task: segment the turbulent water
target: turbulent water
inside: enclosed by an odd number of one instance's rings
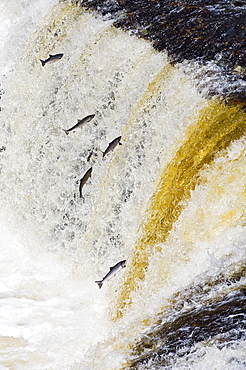
[[[23,1],[3,0],[0,5],[1,90],[0,177],[1,200],[0,219],[1,228],[0,313],[0,369],[69,369],[73,370],[168,369],[218,369],[239,370],[246,368],[245,256],[246,150],[245,128],[246,116],[243,95],[246,87],[244,64],[230,65],[230,72],[216,60],[205,61],[200,59],[170,61],[169,50],[156,50],[148,39],[141,39],[138,33],[120,28],[126,16],[123,8],[117,9],[117,28],[112,10],[113,1],[106,2],[101,15],[88,8],[84,8],[76,1],[41,0]],[[94,280],[101,280],[116,263],[125,259],[126,267],[99,289]],[[69,133],[63,132],[91,113],[95,116],[91,121]],[[103,158],[103,153],[111,141],[121,135],[121,144]],[[40,61],[60,52],[64,54],[60,60],[43,66]],[[81,198],[79,190],[80,181],[91,166],[91,176],[83,186]],[[244,3],[232,4],[244,14]],[[146,35],[139,20],[141,34]]]

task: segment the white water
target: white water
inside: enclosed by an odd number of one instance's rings
[[[141,292],[134,292],[132,308],[118,323],[111,322],[109,313],[117,296],[118,285],[122,284],[126,271],[120,273],[100,291],[94,281],[104,276],[112,265],[131,254],[151,196],[158,181],[158,176],[180,145],[188,127],[195,122],[198,113],[207,103],[183,72],[168,65],[165,55],[156,53],[147,42],[136,39],[112,27],[110,21],[103,21],[86,12],[80,14],[56,1],[22,1],[18,3],[5,0],[0,6],[1,81],[4,93],[2,100],[0,145],[7,148],[1,152],[1,195],[0,352],[0,363],[3,369],[119,369],[130,350],[127,344],[145,327],[140,324],[145,318],[152,317],[174,293],[194,282],[199,282],[202,275],[215,276],[222,270],[239,265],[244,256],[246,234],[241,219],[243,212],[245,175],[244,139],[233,144],[227,156],[221,158],[203,175],[209,180],[194,191],[191,200],[181,216],[163,249],[164,253],[153,256]],[[232,357],[243,358],[244,342],[230,349],[233,353],[225,358],[215,345],[199,357],[199,364],[187,358],[190,368],[212,368],[211,356],[215,364],[230,369],[242,369],[240,362],[230,365]],[[71,127],[78,119],[95,112],[96,118],[84,127],[67,136],[62,129]],[[78,181],[90,166],[94,166],[92,176],[83,189],[85,200],[78,198]],[[102,162],[101,153],[113,139],[122,134],[122,144]],[[62,51],[64,57],[56,63],[42,67],[39,60]],[[234,217],[232,224],[217,222],[232,209],[238,209],[238,216]],[[168,283],[162,284],[162,267],[165,263],[171,268]],[[228,180],[228,171],[236,171],[235,176]],[[92,149],[91,161],[86,162]],[[215,191],[222,196],[212,197]],[[181,362],[177,368],[185,368]]]

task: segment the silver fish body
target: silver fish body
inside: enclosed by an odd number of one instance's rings
[[[109,144],[107,148],[103,153],[103,157],[109,153],[110,152],[114,150],[114,148],[118,145],[116,144],[122,145],[121,141],[120,143],[121,137],[122,136],[120,136],[116,138],[110,143]]]
[[[118,262],[115,266],[111,267],[110,266],[110,271],[107,273],[103,279],[99,281],[94,281],[98,284],[99,288],[101,288],[104,282],[105,282],[109,280],[113,277],[121,270],[126,267],[126,260],[125,260]]]
[[[49,55],[49,58],[44,61],[45,60],[40,60],[42,64],[42,66],[45,66],[46,64],[50,64],[55,62],[59,60],[63,57],[63,54],[56,54],[54,55]]]
[[[78,121],[75,125],[68,129],[64,129],[65,133],[68,134],[69,134],[69,132],[79,127],[80,127],[84,126],[87,122],[91,121],[95,116],[95,114],[94,114],[86,116],[82,119],[78,119]]]
[[[83,196],[82,193],[82,189],[85,184],[87,181],[91,176],[92,170],[92,166],[85,174],[80,181],[79,190],[80,198],[84,197]]]

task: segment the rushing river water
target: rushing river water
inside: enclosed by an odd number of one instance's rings
[[[212,369],[238,370],[246,369],[246,329],[245,292],[246,266],[245,243],[246,166],[245,109],[246,93],[245,28],[244,23],[246,8],[242,1],[183,1],[113,1],[3,0],[0,5],[0,92],[1,96],[0,171],[1,206],[0,211],[1,238],[0,303],[0,369],[60,370],[183,369],[197,370]],[[95,281],[100,280],[109,272],[109,268],[126,259],[126,267],[99,289]],[[95,115],[88,123],[68,133],[63,132],[88,115]],[[111,142],[121,135],[121,143],[103,158],[103,153]],[[43,66],[40,61],[61,53],[63,58]],[[83,186],[83,197],[80,196],[80,181],[91,167],[91,174]]]

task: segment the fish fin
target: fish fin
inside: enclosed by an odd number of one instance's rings
[[[65,129],[62,130],[68,135],[69,133],[69,131]]]
[[[113,268],[115,267],[110,267],[110,272]]]
[[[119,145],[123,145],[120,141],[119,144]]]
[[[45,61],[41,60],[40,61],[42,64],[42,66],[45,66]]]
[[[54,55],[49,54],[50,57],[53,57]]]
[[[97,283],[99,287],[100,290],[103,284],[103,281],[95,281],[95,283]]]
[[[77,119],[77,123],[78,122],[82,121],[82,119]]]

